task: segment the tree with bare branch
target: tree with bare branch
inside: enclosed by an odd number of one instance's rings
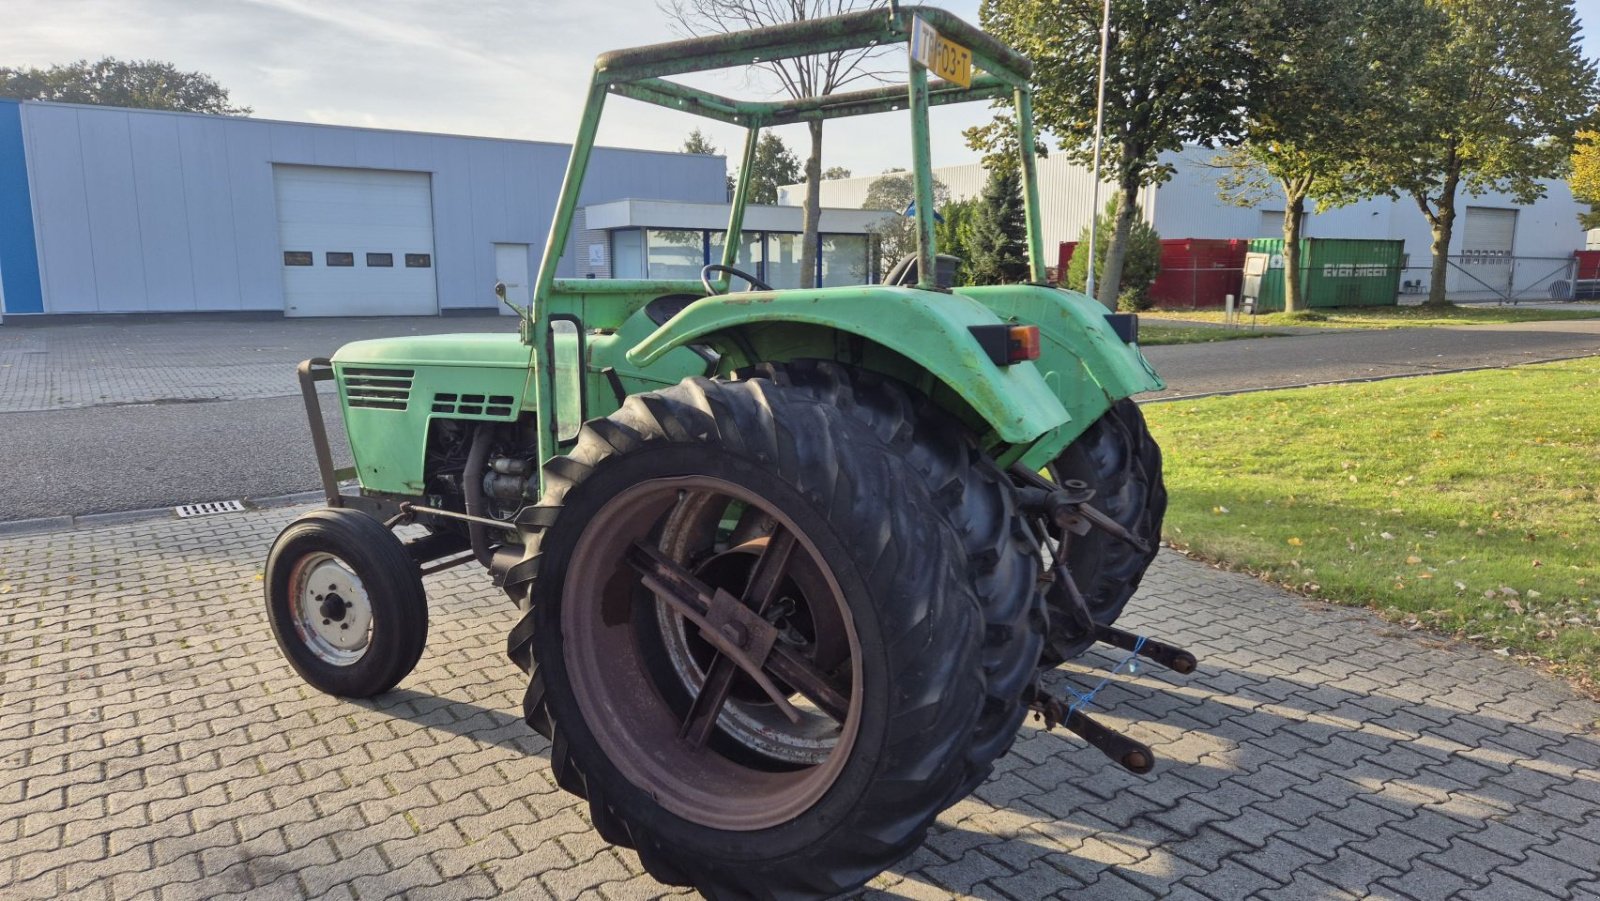
[[[885,0],[658,0],[658,7],[669,19],[674,29],[689,37],[721,34],[824,18],[886,5]],[[874,68],[871,61],[882,52],[877,47],[828,53],[799,58],[764,61],[756,65],[774,75],[781,91],[794,99],[830,95],[853,83],[880,79],[884,73]],[[802,256],[808,260],[816,260],[820,211],[820,183],[823,179],[822,153],[823,125],[821,120],[808,121],[811,147],[804,169],[806,188],[803,210]],[[815,266],[804,266],[802,287],[815,287]]]

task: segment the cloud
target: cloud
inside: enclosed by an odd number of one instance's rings
[[[672,39],[666,20],[651,0],[477,0],[471,4],[407,0],[5,0],[7,25],[0,32],[0,61],[7,65],[42,65],[107,55],[168,60],[182,68],[206,71],[231,90],[234,101],[254,108],[257,117],[566,142],[575,134],[595,56],[607,50]],[[601,129],[603,144],[675,150],[692,127],[701,126],[728,154],[736,156],[743,140],[741,129],[620,99],[612,99]],[[904,114],[827,124],[825,165],[844,165],[863,174],[910,162]],[[960,127],[988,118],[982,105],[935,110],[935,163],[965,162],[971,158],[959,138]],[[760,95],[761,84],[712,74],[701,82],[716,90],[748,96]],[[803,125],[777,130],[800,155],[809,149]],[[964,0],[958,13],[975,16],[976,0]]]

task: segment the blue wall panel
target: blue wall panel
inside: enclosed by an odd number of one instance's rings
[[[0,296],[4,297],[5,313],[38,313],[43,311],[43,299],[19,103],[0,99]]]

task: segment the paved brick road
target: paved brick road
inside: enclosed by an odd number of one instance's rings
[[[260,608],[258,567],[271,536],[297,511],[275,510],[197,520],[168,520],[0,539],[0,898],[251,898],[653,897],[670,893],[642,874],[634,854],[605,846],[588,827],[583,808],[551,784],[543,742],[518,720],[521,680],[500,651],[514,611],[479,575],[458,570],[430,577],[434,632],[417,673],[378,702],[346,702],[307,691],[277,655]],[[1188,680],[1146,670],[1101,692],[1109,716],[1155,747],[1162,760],[1151,778],[1123,774],[1069,736],[1039,732],[1031,723],[990,782],[944,815],[923,850],[874,882],[869,897],[1096,898],[1392,897],[1447,898],[1600,897],[1600,709],[1557,683],[1493,656],[1396,632],[1363,612],[1315,605],[1168,554],[1158,561],[1127,621],[1185,641],[1202,657],[1202,673]]]

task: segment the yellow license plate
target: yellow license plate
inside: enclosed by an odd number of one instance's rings
[[[965,87],[970,87],[972,79],[972,55],[969,49],[940,36],[935,42],[932,51],[932,63],[928,68],[936,76]]]
[[[910,44],[911,57],[927,68],[934,76],[969,88],[972,80],[972,55],[969,49],[943,37],[927,22],[918,17],[914,21]]]

